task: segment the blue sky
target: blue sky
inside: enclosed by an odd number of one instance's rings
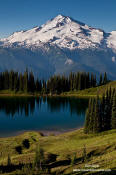
[[[62,14],[67,16],[71,16],[73,18],[77,20],[85,23],[89,25],[90,26],[99,28],[103,29],[108,32],[113,31],[111,30],[116,30],[116,0],[0,0],[0,38],[5,37],[16,31],[22,30],[29,29],[35,26],[40,25],[44,23],[48,20],[58,15],[58,14]]]

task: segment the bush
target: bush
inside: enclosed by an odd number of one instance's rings
[[[47,156],[46,161],[47,163],[54,162],[56,161],[57,155],[56,154],[48,153]]]
[[[22,146],[18,145],[20,146],[16,146],[15,149],[18,154],[22,154]]]
[[[30,145],[30,143],[28,139],[24,139],[22,143],[25,148],[28,149],[29,149]]]
[[[43,170],[44,163],[45,159],[44,154],[44,150],[39,146],[37,146],[35,152],[35,159],[34,163],[36,167],[40,170]]]
[[[9,166],[13,163],[11,163],[11,158],[9,154],[8,155],[7,162],[7,166]]]
[[[85,162],[87,158],[86,146],[84,145],[82,152],[82,162]]]
[[[45,135],[41,132],[39,132],[40,137],[41,136],[43,136]]]
[[[76,154],[75,152],[71,160],[71,165],[75,165],[76,163]]]

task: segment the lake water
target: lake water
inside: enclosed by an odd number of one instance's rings
[[[42,131],[47,133],[52,132],[61,132],[68,131],[73,129],[82,127],[84,124],[85,116],[85,112],[88,105],[88,99],[80,99],[72,97],[41,97],[33,98],[35,97],[0,97],[0,137],[11,136],[16,135],[24,131]]]

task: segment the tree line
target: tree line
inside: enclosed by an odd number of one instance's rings
[[[0,90],[9,90],[17,92],[17,91],[26,92],[33,92],[31,93],[37,92],[47,94],[45,93],[50,93],[59,94],[63,92],[70,91],[88,89],[86,88],[96,87],[96,86],[105,84],[108,82],[107,75],[105,72],[104,75],[101,74],[98,82],[97,83],[96,75],[88,73],[82,72],[72,73],[72,72],[68,75],[70,76],[60,75],[55,75],[49,78],[47,81],[43,80],[39,80],[39,79],[34,77],[34,75],[32,71],[30,72],[26,69],[27,70],[23,73],[14,72],[13,70],[9,71],[1,72],[0,75]]]
[[[91,98],[89,101],[88,110],[87,108],[86,115],[85,124],[84,129],[85,133],[97,133],[108,130],[112,129],[116,129],[116,90],[109,88],[111,89],[107,89],[106,93],[102,95],[102,96],[101,100],[98,95],[96,99],[95,98]]]

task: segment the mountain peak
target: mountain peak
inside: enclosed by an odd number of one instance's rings
[[[50,20],[56,23],[60,23],[61,22],[65,24],[71,22],[72,19],[70,17],[59,14],[60,15],[58,15],[54,18]]]
[[[116,48],[116,44],[115,40],[116,36],[115,32],[113,32],[106,37],[107,34],[103,31],[95,28],[93,28],[81,22],[77,21],[70,17],[59,14],[54,18],[50,20],[46,23],[39,27],[36,27],[29,30],[25,31],[16,32],[7,38],[1,39],[0,41],[0,45],[4,45],[5,46],[14,44],[27,47],[35,46],[39,47],[42,43],[48,43],[52,45],[56,45],[61,48],[74,49],[81,48],[79,49],[88,48],[95,48],[100,47],[101,43],[105,43],[110,47]]]
[[[60,14],[58,15],[54,18],[60,19],[66,17],[64,15]]]
[[[58,15],[54,18],[51,20],[60,21],[58,20],[63,21],[67,23],[72,22],[73,22],[77,23],[82,26],[85,26],[85,23],[79,21],[72,18],[73,17],[63,15],[61,14]]]

